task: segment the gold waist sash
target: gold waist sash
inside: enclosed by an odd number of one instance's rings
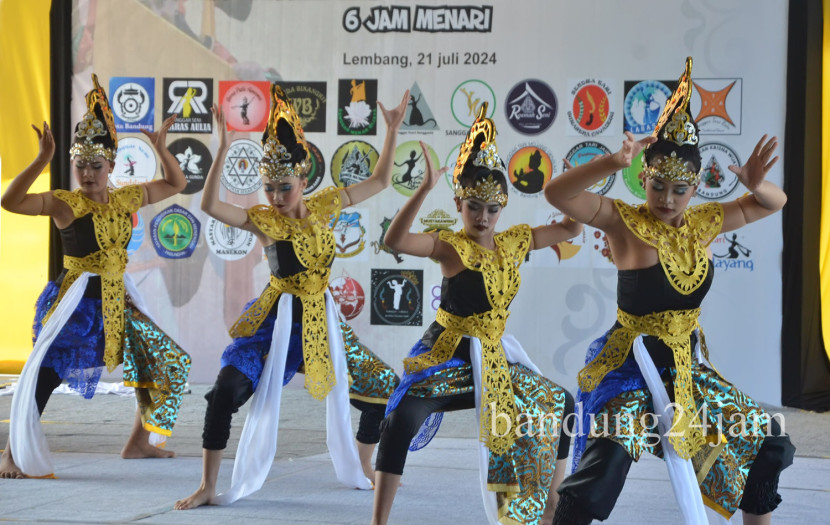
[[[229,332],[232,337],[249,337],[255,334],[265,318],[282,293],[289,293],[299,298],[303,306],[302,325],[302,342],[305,376],[305,387],[314,398],[320,400],[324,399],[336,382],[329,350],[325,297],[325,291],[328,284],[330,269],[326,267],[321,269],[311,268],[291,276],[283,278],[271,276],[269,285],[260,296],[243,314],[231,328]]]
[[[627,357],[637,336],[641,334],[656,336],[672,350],[677,374],[674,379],[675,407],[672,425],[668,435],[669,440],[682,459],[689,459],[705,445],[705,441],[692,392],[692,353],[690,345],[690,337],[695,329],[700,329],[698,321],[700,308],[688,310],[674,310],[655,313],[643,316],[632,315],[618,309],[617,319],[622,326],[611,332],[605,345],[598,355],[578,373],[579,388],[585,392],[593,391],[608,373],[620,367]],[[704,354],[708,362],[708,353],[701,329],[699,334]]]
[[[516,440],[510,430],[516,421],[515,406],[508,362],[500,341],[503,334],[509,313],[506,309],[494,310],[472,316],[462,317],[451,314],[439,308],[435,320],[445,329],[437,339],[429,352],[404,360],[405,371],[411,374],[445,362],[450,359],[464,335],[478,338],[481,342],[482,350],[482,382],[480,422],[480,438],[494,454],[504,454]]]
[[[107,250],[101,250],[83,257],[64,256],[63,263],[67,271],[55,301],[43,319],[44,325],[69,288],[84,271],[96,274],[101,277],[101,293],[105,340],[104,361],[109,373],[121,363],[121,356],[124,325],[125,291],[123,277],[127,261],[127,251],[122,248],[111,248]]]

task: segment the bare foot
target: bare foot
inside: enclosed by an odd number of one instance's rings
[[[175,452],[156,447],[147,442],[139,443],[128,441],[125,445],[121,452],[121,457],[124,459],[162,458],[171,458],[175,457]]]
[[[9,446],[7,445],[0,457],[0,479],[23,479],[26,477],[22,471],[18,468],[13,459]]]
[[[174,510],[183,510],[192,509],[200,506],[212,504],[212,501],[215,494],[215,490],[210,490],[203,486],[200,486],[200,488],[190,496],[184,499],[178,500],[174,505]]]

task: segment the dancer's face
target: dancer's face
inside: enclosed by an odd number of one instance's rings
[[[691,186],[686,182],[672,181],[657,177],[646,178],[646,199],[651,213],[660,220],[674,227],[679,227],[682,223],[684,212],[696,190],[697,186]]]
[[[487,241],[493,237],[497,223],[503,208],[498,202],[492,201],[487,202],[474,197],[462,200],[456,198],[456,202],[457,208],[461,215],[466,235],[471,239],[478,242]]]
[[[306,178],[292,177],[285,177],[276,182],[263,176],[263,187],[268,201],[271,206],[275,207],[280,214],[288,216],[295,216],[299,211],[299,207],[302,201],[303,191],[307,184]]]
[[[85,195],[94,194],[106,191],[108,179],[108,175],[113,171],[114,164],[101,155],[91,160],[86,160],[79,156],[74,156],[71,162],[73,175],[81,190]]]

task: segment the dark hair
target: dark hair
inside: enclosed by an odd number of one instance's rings
[[[507,193],[508,190],[506,177],[503,171],[499,169],[491,169],[485,166],[477,166],[468,164],[458,178],[459,185],[463,188],[468,188],[473,187],[480,181],[486,180],[488,176],[492,175],[494,180],[500,187],[503,193]]]
[[[669,157],[673,151],[676,153],[677,157],[686,162],[692,162],[694,172],[699,172],[702,165],[702,159],[698,145],[691,145],[687,144],[679,145],[672,141],[662,137],[662,130],[658,135],[658,141],[646,147],[643,154],[645,164],[652,166],[652,161],[658,156]],[[695,136],[699,138],[699,130],[697,124],[692,122],[695,129]]]
[[[277,139],[280,144],[284,146],[291,155],[291,164],[301,163],[308,155],[306,150],[303,146],[297,139],[292,127],[285,119],[279,119],[277,123]],[[264,144],[268,137],[267,127],[262,136],[262,143]]]

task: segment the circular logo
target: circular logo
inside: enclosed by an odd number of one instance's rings
[[[700,144],[700,151],[702,162],[701,179],[696,191],[697,195],[705,199],[714,200],[723,198],[730,194],[737,186],[739,181],[736,174],[728,169],[729,165],[741,166],[740,161],[736,153],[729,147],[721,143]]]
[[[226,155],[223,167],[221,180],[223,185],[231,191],[238,194],[249,194],[255,192],[263,185],[258,170],[258,165],[263,153],[260,144],[248,139],[238,139],[231,144]]]
[[[362,312],[365,302],[365,293],[359,282],[348,276],[343,276],[332,280],[330,284],[330,289],[332,296],[346,320],[350,320],[355,318]]]
[[[247,82],[237,82],[232,85],[224,95],[222,103],[226,121],[230,128],[240,131],[261,131],[269,110],[269,99],[268,94],[263,92],[257,85]]]
[[[446,159],[444,166],[448,168],[444,175],[450,189],[454,192],[454,172],[459,154],[463,143],[460,143],[451,150]]]
[[[336,187],[347,187],[367,179],[372,173],[379,157],[377,150],[367,142],[356,140],[343,143],[335,152],[331,161],[331,175]]]
[[[511,153],[508,169],[509,178],[514,188],[524,195],[535,195],[542,191],[545,184],[550,180],[554,170],[554,166],[551,160],[551,155],[541,146],[533,144],[523,144]]]
[[[488,118],[492,118],[496,109],[496,101],[494,92],[490,86],[481,80],[472,79],[459,84],[456,88],[451,98],[451,110],[456,121],[465,128],[469,128],[475,120],[478,110],[482,103],[488,102]]]
[[[350,212],[342,212],[333,226],[333,232],[336,247],[335,256],[341,258],[349,258],[357,255],[362,252],[365,246],[365,240],[364,238],[366,231],[360,221],[362,217],[360,213],[356,211]]]
[[[193,194],[203,189],[208,171],[213,161],[210,151],[201,141],[189,137],[177,139],[167,147],[177,160],[181,169],[187,180],[187,184],[181,194]]]
[[[178,205],[174,204],[161,212],[152,219],[151,224],[152,241],[157,252],[161,257],[176,259],[189,257],[195,249],[198,240],[200,225],[199,221],[186,209]]]
[[[132,232],[131,237],[126,249],[128,256],[133,255],[140,247],[143,241],[145,233],[145,223],[140,213],[137,212],[132,214]]]
[[[602,81],[586,80],[579,83],[572,91],[573,101],[571,109],[568,113],[568,117],[571,124],[578,133],[587,136],[596,136],[606,131],[612,122],[614,113],[610,109],[610,88]]]
[[[565,158],[569,161],[572,166],[578,166],[587,162],[598,156],[606,155],[611,153],[609,149],[600,143],[593,141],[587,141],[576,145],[568,152]],[[606,195],[615,181],[616,173],[613,173],[587,189],[590,191],[602,195]]]
[[[392,179],[392,185],[398,192],[407,197],[411,196],[421,183],[426,169],[426,160],[419,142],[417,141],[408,141],[401,144],[396,148],[395,155]],[[434,167],[439,165],[439,159],[433,148],[427,145],[427,150]]]
[[[304,195],[308,195],[318,188],[323,179],[325,171],[325,161],[318,147],[310,142],[307,142],[310,154],[311,167],[307,176],[307,185],[303,192]]]
[[[625,96],[624,104],[625,130],[637,134],[648,134],[653,132],[666,103],[671,96],[671,90],[663,83],[651,80],[637,82]]]
[[[118,149],[113,171],[109,176],[111,183],[118,188],[130,185],[146,183],[152,180],[155,176],[157,164],[156,157],[151,146],[141,138],[127,137],[119,140]]]
[[[632,162],[631,167],[623,168],[622,173],[623,181],[630,192],[636,197],[643,200],[647,199],[644,185],[643,164],[643,153],[641,152]]]
[[[225,224],[211,217],[206,224],[205,236],[208,246],[212,253],[216,254],[219,258],[230,261],[241,259],[251,252],[255,244],[255,236],[251,232]]]
[[[146,89],[138,83],[129,82],[119,86],[112,95],[111,104],[113,111],[119,118],[125,122],[132,123],[142,120],[147,114],[150,108],[150,97]]]
[[[543,132],[552,124],[556,116],[558,106],[556,97],[550,86],[539,80],[529,79],[516,84],[510,91],[506,99],[505,108],[505,114],[510,125],[518,132],[529,135],[535,135]]]

